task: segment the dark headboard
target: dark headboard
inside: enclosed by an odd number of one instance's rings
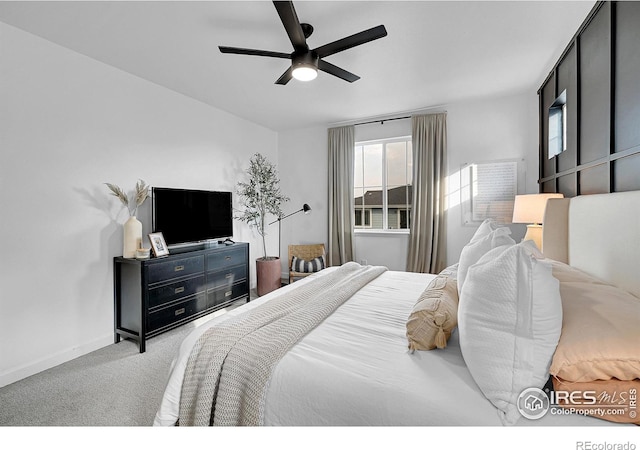
[[[538,91],[539,98],[540,156],[539,192],[561,192],[567,197],[589,194],[640,190],[640,26],[640,2],[597,2]],[[549,160],[549,108],[557,108],[566,102],[566,149]]]

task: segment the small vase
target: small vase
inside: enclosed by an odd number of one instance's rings
[[[128,258],[136,258],[136,250],[141,247],[142,241],[142,224],[135,216],[131,216],[124,224],[123,257]]]

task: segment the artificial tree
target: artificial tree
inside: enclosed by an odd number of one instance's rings
[[[247,181],[239,181],[237,188],[237,192],[242,209],[236,216],[236,218],[254,227],[262,239],[263,258],[257,258],[257,263],[272,261],[270,269],[262,269],[257,265],[258,279],[258,294],[262,295],[268,291],[280,281],[280,262],[278,256],[268,256],[266,248],[267,223],[267,215],[273,215],[281,218],[283,214],[281,205],[290,200],[280,192],[278,173],[276,167],[261,154],[256,152],[250,159],[249,166],[246,171]],[[261,283],[261,276],[272,278],[266,283]],[[272,286],[261,290],[261,285]],[[272,279],[277,275],[277,280]]]

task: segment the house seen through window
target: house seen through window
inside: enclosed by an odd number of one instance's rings
[[[410,137],[405,137],[356,143],[355,151],[354,180],[355,230],[408,230],[410,226],[410,215],[412,195],[412,149]]]

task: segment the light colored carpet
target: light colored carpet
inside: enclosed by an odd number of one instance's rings
[[[164,391],[171,363],[183,339],[196,325],[224,312],[222,310],[148,340],[145,353],[140,354],[136,341],[125,340],[98,350],[4,387],[0,388],[0,425],[5,426],[151,426]],[[246,300],[239,300],[226,309],[227,311],[243,304]]]

